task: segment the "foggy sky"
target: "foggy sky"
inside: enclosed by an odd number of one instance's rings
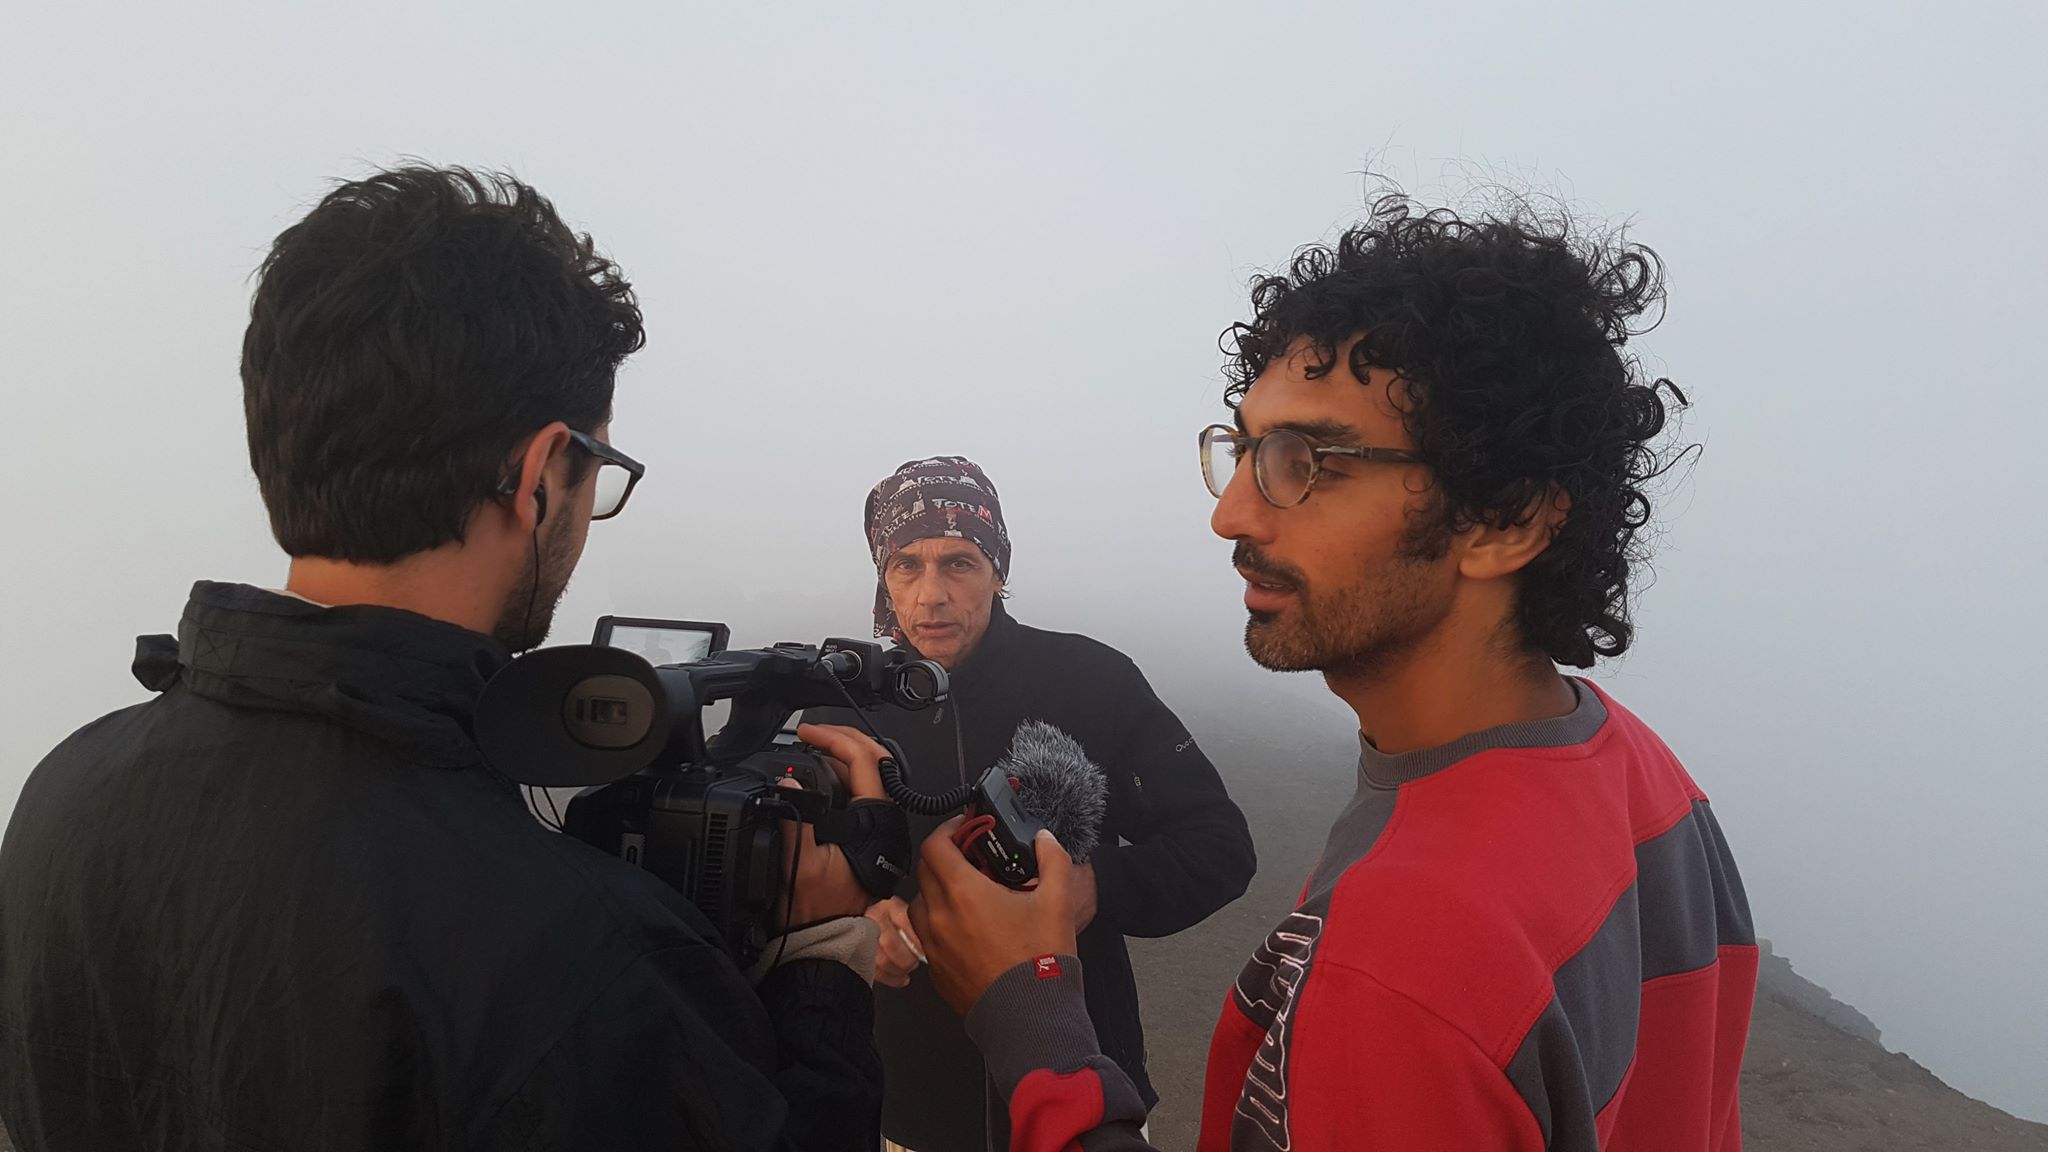
[[[1637,649],[1603,678],[1671,743],[1713,799],[1746,878],[1760,933],[1955,1086],[2034,1119],[2048,1119],[2047,773],[2032,730],[2044,691],[2040,321],[2047,295],[2041,5],[1720,5],[1714,14],[1653,16],[1642,6],[1320,4],[1267,15],[1250,5],[818,6],[774,15],[679,6],[349,4],[318,14],[279,4],[11,8],[0,41],[0,216],[9,226],[0,291],[0,369],[17,478],[0,623],[0,813],[46,749],[97,713],[144,698],[126,671],[136,633],[172,630],[192,580],[283,581],[246,458],[236,365],[253,270],[270,240],[340,178],[404,156],[513,169],[596,237],[638,287],[651,339],[621,375],[613,440],[650,467],[627,516],[596,526],[556,634],[577,641],[601,611],[728,619],[737,645],[865,632],[872,576],[857,534],[864,490],[903,459],[944,452],[976,457],[1000,485],[1017,547],[1013,610],[1032,623],[1095,634],[1132,654],[1168,695],[1320,694],[1318,681],[1258,673],[1242,655],[1240,594],[1195,467],[1194,431],[1221,415],[1216,333],[1245,312],[1245,279],[1357,216],[1369,160],[1425,199],[1460,192],[1473,170],[1555,191],[1594,217],[1627,220],[1670,266],[1670,318],[1640,346],[1698,402],[1683,431],[1705,449],[1668,501]],[[1333,810],[1352,769],[1329,765]]]

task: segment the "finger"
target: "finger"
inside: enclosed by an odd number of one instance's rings
[[[968,818],[963,814],[958,814],[942,822],[927,839],[924,843],[924,847],[931,847],[935,842],[943,841],[950,847],[954,833]]]
[[[928,962],[925,951],[908,914],[908,906],[899,898],[892,897],[873,906],[879,912],[883,941],[896,940],[920,963]]]
[[[785,876],[794,867],[799,831],[799,825],[797,821],[785,819],[779,822],[783,848],[782,860]],[[801,786],[793,779],[784,778],[776,781],[776,786],[801,790]],[[783,897],[778,894],[778,905]]]
[[[1067,852],[1050,830],[1042,829],[1036,834],[1034,845],[1038,872],[1039,894],[1064,905],[1070,901],[1073,887],[1075,866]]]
[[[783,819],[780,823],[785,845],[785,866],[790,864],[790,857],[795,854],[799,836],[803,837],[802,843],[806,852],[816,844],[809,825],[794,819]],[[789,777],[782,777],[775,781],[775,787],[803,791],[801,784]]]
[[[936,895],[942,898],[952,888],[965,883],[970,876],[980,878],[980,873],[962,853],[953,840],[954,834],[965,820],[965,816],[955,816],[940,825],[924,842],[920,850],[919,875],[922,895],[928,897]]]
[[[906,973],[915,967],[917,958],[898,930],[891,928],[885,928],[879,933],[878,952],[881,961],[895,971]]]
[[[853,774],[848,765],[835,756],[820,753],[817,758],[822,762],[838,781],[841,788],[846,790],[850,799],[863,799],[868,798],[854,791],[852,783]]]
[[[808,852],[816,846],[815,831],[812,825],[807,822],[796,820],[784,820],[782,823],[785,836],[796,836],[800,827],[805,851]],[[783,777],[776,780],[776,787],[802,791],[802,785],[790,777]]]
[[[887,798],[878,767],[886,752],[869,737],[851,728],[839,725],[800,724],[797,729],[798,738],[824,752],[841,778],[854,798]]]
[[[883,927],[885,934],[892,929],[910,933],[911,927],[908,917],[908,906],[900,898],[892,897],[876,903],[873,908],[878,923]]]
[[[860,759],[880,759],[888,755],[884,747],[864,731],[847,725],[831,724],[799,725],[799,733],[806,727],[815,729],[820,735],[833,742],[828,749],[850,762]]]

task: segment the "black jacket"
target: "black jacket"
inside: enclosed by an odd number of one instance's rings
[[[1098,889],[1098,915],[1078,940],[1088,1007],[1105,1054],[1128,1072],[1150,1108],[1157,1098],[1145,1073],[1145,1046],[1137,993],[1124,936],[1158,937],[1184,931],[1243,894],[1257,865],[1246,822],[1209,761],[1128,657],[1088,637],[1040,630],[1015,622],[998,602],[985,638],[952,675],[949,703],[920,713],[884,708],[867,714],[881,732],[902,743],[911,786],[934,794],[976,777],[1006,751],[1018,726],[1026,720],[1044,720],[1077,739],[1109,779],[1109,807],[1094,865]],[[1007,1116],[1000,1099],[991,1100],[980,1055],[921,967],[905,990],[876,987],[876,1037],[888,1076],[883,1129],[888,1137],[920,1152],[977,1152],[985,1146],[1007,1147]],[[941,820],[912,816],[912,833],[920,842]],[[809,718],[845,721],[844,713],[822,710]],[[906,901],[915,895],[914,881],[898,892]]]
[[[22,1149],[719,1149],[872,1147],[881,1096],[869,989],[852,970],[826,960],[791,961],[753,990],[693,906],[651,876],[534,822],[513,785],[480,765],[468,721],[483,682],[507,657],[492,639],[408,613],[376,608],[325,609],[249,587],[199,584],[177,638],[143,638],[135,671],[160,696],[89,724],[48,756],[27,781],[0,850],[0,1116]]]

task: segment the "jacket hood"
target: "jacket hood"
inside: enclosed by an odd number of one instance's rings
[[[481,762],[471,726],[475,705],[488,679],[511,660],[508,651],[493,638],[411,612],[376,606],[326,607],[249,586],[201,581],[194,586],[176,635],[139,636],[133,671],[143,686],[161,692],[180,682],[192,693],[232,706],[321,716],[387,744],[411,761],[434,767],[465,767]]]

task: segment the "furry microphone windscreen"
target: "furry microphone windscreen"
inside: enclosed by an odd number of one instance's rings
[[[1015,781],[1021,807],[1051,830],[1076,863],[1086,863],[1098,843],[1107,804],[1107,779],[1074,738],[1043,721],[1026,721],[1017,728],[1011,747],[997,767]]]

